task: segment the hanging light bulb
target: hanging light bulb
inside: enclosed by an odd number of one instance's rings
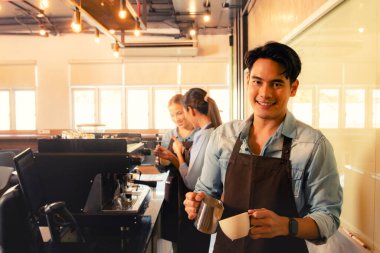
[[[100,33],[98,29],[96,27],[95,30],[95,39],[94,39],[96,43],[99,43],[100,41]]]
[[[138,37],[139,36],[141,35],[141,31],[139,19],[138,21],[137,19],[134,32],[134,36]]]
[[[211,18],[211,11],[210,13],[209,9],[207,9],[204,16],[203,17],[204,22],[209,22]]]
[[[75,8],[74,14],[73,15],[73,19],[71,25],[71,29],[72,27],[73,31],[78,33],[81,32],[82,27],[81,22],[81,17],[79,9]]]
[[[121,19],[125,19],[127,16],[126,4],[125,0],[120,0],[120,5],[119,14],[118,14]]]
[[[47,32],[45,28],[43,27],[41,27],[39,31],[40,36],[46,36],[47,34]]]
[[[120,57],[119,56],[119,46],[117,42],[115,40],[115,43],[113,45],[113,56],[116,58]]]
[[[49,0],[40,0],[40,4],[39,2],[40,9],[45,10],[49,7]]]
[[[196,35],[196,30],[193,26],[189,31],[190,36],[192,36],[192,37]]]

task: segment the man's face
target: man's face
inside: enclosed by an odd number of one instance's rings
[[[283,67],[276,62],[270,59],[260,58],[254,64],[247,78],[249,99],[254,113],[255,119],[274,120],[281,123],[286,114],[289,97],[295,96],[298,86],[298,80],[297,80],[291,84],[289,79],[288,79],[282,74],[284,70]]]

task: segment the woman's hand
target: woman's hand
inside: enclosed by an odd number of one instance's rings
[[[178,159],[175,154],[174,154],[169,150],[165,148],[160,145],[157,145],[154,151],[154,155],[159,157],[160,159],[160,164],[164,166],[168,166],[171,163],[175,168],[179,168],[179,163]]]
[[[157,145],[154,151],[154,155],[159,157],[163,159],[170,160],[170,162],[173,158],[174,154],[169,150],[165,148],[160,145]]]
[[[179,157],[180,155],[181,157],[183,153],[185,148],[183,145],[183,143],[179,141],[176,137],[173,136],[172,138],[173,142],[173,150],[175,154]]]

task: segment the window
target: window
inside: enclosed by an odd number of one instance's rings
[[[102,89],[99,91],[100,101],[100,123],[105,124],[107,129],[122,129],[122,96],[121,89]]]
[[[230,121],[230,99],[229,90],[227,89],[215,89],[211,88],[209,91],[210,95],[210,97],[214,99],[217,105],[220,112],[221,118],[223,123]]]
[[[292,100],[292,108],[291,110],[295,117],[299,120],[309,125],[313,125],[313,90],[311,89],[303,88],[305,89],[299,88],[298,88],[296,96],[291,98]]]
[[[91,89],[87,90],[74,90],[73,94],[74,112],[74,127],[77,127],[77,125],[84,124],[90,124],[97,123],[96,121],[95,108],[95,90]]]
[[[127,123],[128,129],[149,129],[149,93],[147,89],[127,89]]]
[[[347,89],[345,92],[345,127],[350,128],[364,128],[365,124],[365,90],[363,89]]]
[[[206,79],[197,72],[200,62],[185,60],[165,61],[165,67],[161,61],[146,62],[138,60],[124,63],[93,62],[76,63],[71,65],[71,91],[72,125],[73,129],[79,124],[105,124],[107,129],[157,129],[166,130],[175,127],[171,119],[167,106],[171,97],[179,92],[183,93],[193,87],[199,87],[207,91],[211,97],[215,99],[221,112],[222,122],[230,121],[230,97],[226,70],[229,71],[228,64],[222,61],[212,61],[206,64],[202,61],[201,65],[217,70],[219,75],[209,75]],[[108,73],[113,73],[111,82],[107,77]],[[153,69],[155,74],[152,80]]]
[[[0,93],[0,130],[9,130],[10,128],[10,92],[8,91],[1,90]]]
[[[373,102],[372,117],[373,127],[376,128],[380,128],[380,89],[374,89],[373,92]]]
[[[35,90],[0,90],[0,130],[36,130],[36,111]]]
[[[319,127],[322,128],[338,128],[339,122],[339,90],[337,89],[321,89],[319,92]]]
[[[154,92],[154,128],[159,129],[169,129],[175,127],[171,119],[170,114],[168,111],[167,105],[170,98],[176,94],[176,90],[174,89],[156,89]]]
[[[32,130],[36,129],[36,121],[35,98],[35,93],[34,91],[26,90],[17,90],[19,91],[15,91],[15,118],[16,130]]]

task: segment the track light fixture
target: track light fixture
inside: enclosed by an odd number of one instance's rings
[[[204,22],[209,22],[211,18],[211,13],[209,9],[207,9],[203,17]]]
[[[195,27],[194,24],[193,24],[189,31],[189,35],[192,37],[194,37],[195,36],[197,32]]]
[[[206,0],[206,2],[204,2],[204,6],[206,9],[205,13],[203,17],[204,22],[209,22],[211,18],[211,13],[210,8],[211,6],[209,0]]]
[[[73,16],[73,21],[72,19],[71,27],[75,33],[76,32],[79,33],[81,31],[82,27],[81,20],[81,16],[80,12],[78,8],[75,8]]]
[[[113,44],[113,56],[116,58],[120,57],[119,56],[119,46],[116,40]]]
[[[120,0],[120,5],[119,14],[118,14],[121,19],[126,19],[127,15],[126,5],[126,1],[124,0]]]
[[[141,31],[140,22],[137,18],[135,26],[134,35],[135,36],[137,37],[141,35]]]
[[[39,32],[40,36],[44,37],[47,36],[48,36],[47,30],[46,30],[44,26],[41,26]]]
[[[95,29],[95,39],[94,39],[96,43],[99,43],[100,41],[100,32],[96,27]]]
[[[232,9],[234,8],[236,9],[241,7],[242,6],[238,4],[236,5],[232,5],[226,0],[226,1],[222,3],[222,8],[228,8]]]

